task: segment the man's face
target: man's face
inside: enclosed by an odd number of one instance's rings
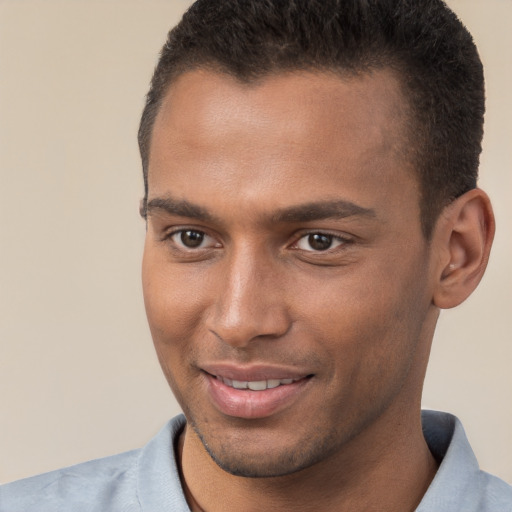
[[[419,404],[423,374],[435,318],[431,304],[429,248],[420,231],[418,184],[405,159],[404,104],[392,73],[384,71],[345,80],[333,75],[306,72],[269,77],[253,85],[244,85],[227,76],[204,71],[187,72],[172,85],[155,122],[150,154],[147,234],[143,267],[143,286],[149,324],[162,368],[193,429],[186,434],[205,446],[217,463],[227,471],[246,476],[286,475],[340,453],[367,433],[377,431],[384,437]]]

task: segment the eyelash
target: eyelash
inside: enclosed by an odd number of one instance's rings
[[[325,231],[316,230],[302,233],[288,248],[306,253],[319,255],[330,254],[335,251],[338,247],[348,245],[354,241],[350,238],[342,236]],[[216,239],[204,231],[199,229],[183,227],[184,228],[175,229],[168,233],[163,237],[163,241],[169,241],[180,251],[195,253],[197,250],[211,249],[223,247],[220,243],[216,243],[207,247],[199,247],[203,243],[205,236],[214,240]],[[324,249],[319,249],[315,250],[314,247],[310,250],[302,248],[299,245],[302,240],[317,235],[329,239],[330,246]],[[187,232],[198,234],[202,237],[197,247],[188,247],[184,245],[183,240],[180,242],[173,238],[179,235],[182,236]],[[331,247],[334,242],[335,247]]]
[[[181,241],[181,244],[173,239],[178,235],[184,236],[182,235],[188,232],[198,234],[200,234],[203,238],[200,243],[202,243],[205,237],[212,238],[210,239],[215,240],[212,236],[208,235],[205,231],[199,229],[189,228],[182,228],[178,229],[175,229],[164,236],[163,241],[169,241],[176,246],[178,250],[182,251],[193,252],[197,249],[209,249],[218,247],[222,247],[220,243],[216,243],[213,247],[196,247],[198,248],[190,247],[186,247]]]
[[[305,253],[318,254],[318,255],[329,254],[333,252],[338,248],[350,244],[353,240],[347,237],[342,236],[338,234],[331,233],[327,231],[322,231],[318,230],[304,233],[295,241],[291,247],[293,249],[301,251]],[[336,244],[334,247],[330,246],[325,249],[314,249],[310,250],[299,248],[299,243],[303,240],[316,235],[323,237],[328,238],[331,245]]]

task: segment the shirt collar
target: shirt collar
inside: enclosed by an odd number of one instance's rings
[[[185,424],[185,418],[182,414],[171,420],[142,450],[138,460],[137,477],[137,494],[141,508],[145,512],[160,512],[164,510],[169,510],[182,512],[189,511],[182,487],[175,457],[175,443]]]
[[[483,482],[476,458],[470,446],[460,421],[454,415],[433,411],[422,411],[423,433],[430,450],[440,464],[439,468],[427,492],[415,512],[463,512],[479,512],[479,497],[482,493]],[[137,477],[137,495],[143,512],[158,512],[162,510],[189,511],[181,484],[175,456],[175,443],[185,424],[185,417],[181,415],[172,420],[160,431],[158,435],[143,448],[138,460]]]
[[[430,486],[417,509],[417,512],[435,511],[440,512],[475,512],[479,511],[479,498],[482,494],[481,488],[483,484],[477,460],[470,446],[461,423],[456,417],[450,414],[433,411],[422,411],[422,422],[424,436],[431,452],[440,464],[437,472]]]

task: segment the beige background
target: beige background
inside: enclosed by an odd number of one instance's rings
[[[137,212],[142,183],[136,140],[138,119],[156,56],[169,27],[175,23],[189,2],[182,0],[97,1],[75,0],[0,0],[0,482],[141,446],[178,410],[156,363],[144,314],[139,273],[144,227]],[[510,197],[512,190],[512,74],[510,52],[512,45],[512,0],[451,0],[451,4],[473,33],[486,65],[489,97],[481,184],[494,200],[499,230],[490,266],[480,289],[464,306],[442,315],[427,379],[424,402],[427,407],[452,411],[462,419],[483,467],[512,482],[512,328],[510,324],[512,309],[512,207]]]

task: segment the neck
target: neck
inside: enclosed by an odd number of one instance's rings
[[[389,423],[389,418],[381,418],[373,425],[357,436],[338,453],[311,467],[290,475],[274,478],[245,478],[232,475],[219,468],[210,457],[192,429],[186,429],[180,439],[179,460],[186,497],[193,512],[233,512],[241,510],[248,512],[293,510],[302,512],[317,511],[347,511],[362,510],[369,512],[414,511],[421,500],[435,474],[437,467],[422,434],[419,407],[414,417],[396,416],[396,411],[388,411],[385,415],[394,415],[395,421]],[[383,430],[385,424],[393,427]]]

